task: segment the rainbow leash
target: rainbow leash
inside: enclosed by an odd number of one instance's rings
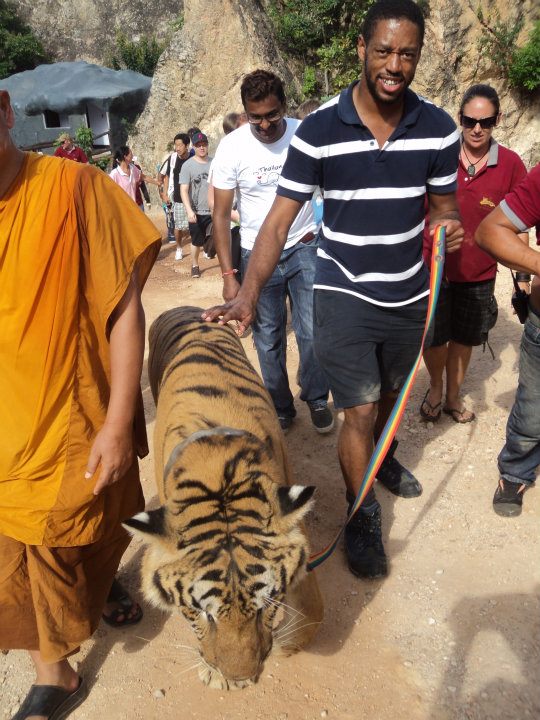
[[[337,534],[333,541],[322,550],[309,558],[306,566],[309,571],[313,570],[325,561],[333,552],[346,526],[357,512],[374,482],[378,471],[396,434],[408,401],[422,358],[425,340],[434,316],[442,279],[444,264],[445,228],[438,225],[435,229],[431,263],[429,297],[425,325],[421,344],[417,358],[399,394],[395,404],[378,441],[366,470],[358,493],[345,524]]]

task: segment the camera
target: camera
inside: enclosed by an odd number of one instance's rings
[[[524,324],[528,316],[528,294],[524,290],[520,289],[513,293],[511,302],[520,323]]]

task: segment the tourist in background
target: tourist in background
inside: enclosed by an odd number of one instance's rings
[[[435,318],[433,339],[430,347],[424,351],[424,360],[430,376],[430,386],[420,407],[421,417],[426,421],[436,422],[441,416],[441,409],[457,423],[469,423],[475,419],[474,411],[466,408],[460,394],[472,353],[472,347],[487,343],[489,330],[495,325],[497,317],[497,305],[494,293],[497,262],[475,244],[474,235],[479,224],[526,175],[525,166],[517,154],[498,143],[491,135],[500,120],[500,102],[496,91],[488,85],[476,84],[466,91],[461,102],[458,118],[462,131],[458,172],[458,203],[465,234],[461,248],[447,257],[444,269],[445,280],[441,287]],[[429,268],[432,240],[427,230],[424,237],[425,256]],[[527,232],[520,235],[523,242],[528,243]],[[444,379],[446,379],[446,393],[443,407]]]
[[[74,144],[72,139],[69,133],[61,133],[57,140],[61,143],[56,149],[53,156],[65,158],[81,163],[88,163],[88,158],[82,149]]]
[[[144,174],[133,162],[133,151],[127,146],[122,146],[114,153],[114,158],[113,169],[110,174],[110,178],[117,184],[137,203],[137,190],[142,182],[146,182],[159,186],[158,180]],[[141,201],[140,208],[144,213],[144,206]]]

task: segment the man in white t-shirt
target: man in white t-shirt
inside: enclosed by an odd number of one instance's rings
[[[228,301],[235,297],[240,288],[235,275],[241,269],[232,267],[230,247],[230,213],[236,195],[240,220],[241,252],[243,277],[258,232],[272,204],[289,145],[300,121],[285,116],[286,102],[282,81],[271,72],[257,70],[243,77],[241,96],[248,122],[222,139],[217,149],[212,168],[214,192],[213,226],[214,240],[224,279],[223,298]],[[317,246],[317,229],[311,205],[308,201],[302,208],[292,226],[278,264],[259,297],[253,334],[264,382],[273,400],[282,428],[288,430],[296,414],[293,396],[289,387],[286,363],[286,298],[290,298],[292,321],[300,356],[298,379],[301,387],[300,398],[308,403],[314,428],[322,434],[331,431],[334,421],[328,406],[328,384],[315,358],[313,350],[313,287]]]

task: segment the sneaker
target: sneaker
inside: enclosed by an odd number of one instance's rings
[[[379,469],[376,477],[379,482],[391,492],[395,495],[406,498],[419,497],[422,493],[422,487],[414,475],[399,463],[393,456],[398,444],[398,440],[393,440],[385,458]]]
[[[312,423],[316,431],[321,434],[325,434],[331,432],[334,426],[334,418],[332,413],[325,402],[317,404],[309,405],[310,414]]]
[[[175,253],[175,260],[177,261],[181,261],[183,258],[183,253],[182,248],[177,248],[176,252]]]
[[[512,482],[500,480],[493,498],[493,509],[498,515],[506,517],[514,517],[520,515],[522,511],[522,506],[523,496],[525,489],[521,490],[522,484]]]
[[[283,432],[286,433],[291,427],[294,421],[294,417],[290,416],[288,416],[278,415],[278,418],[280,426]]]
[[[382,540],[381,509],[378,505],[373,512],[369,514],[365,513],[360,509],[345,528],[345,548],[349,570],[358,577],[370,579],[385,577],[388,573],[388,564]],[[347,492],[347,498],[349,502],[349,513],[354,501]]]
[[[200,270],[198,266],[192,266],[191,271],[191,277],[194,278],[200,278],[201,276]]]
[[[171,244],[175,244],[176,242],[176,240],[174,236],[169,236],[168,239],[168,243]]]

